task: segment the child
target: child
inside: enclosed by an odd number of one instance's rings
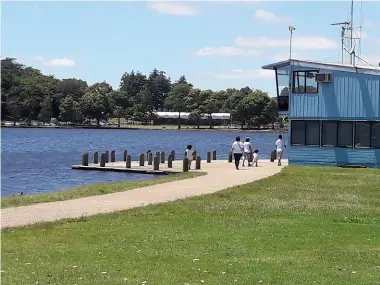
[[[282,138],[282,135],[279,135],[278,139],[275,144],[276,144],[276,149],[278,161],[278,166],[281,166],[281,161],[284,151],[284,150],[286,147],[286,146]]]
[[[258,152],[259,152],[256,148],[253,153],[253,166],[254,164],[257,168],[258,166]]]
[[[191,167],[191,163],[194,159],[194,150],[192,149],[192,145],[187,145],[187,148],[185,152],[185,157],[187,157],[189,161],[189,170]]]

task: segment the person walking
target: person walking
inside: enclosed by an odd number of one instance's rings
[[[251,163],[251,157],[253,153],[252,147],[251,144],[250,139],[248,136],[243,144],[244,155],[243,160],[242,166],[244,167],[245,166],[245,162],[247,159],[248,165],[249,166],[251,166],[250,161]]]
[[[276,151],[278,162],[278,166],[281,166],[281,160],[283,156],[284,151],[286,147],[286,146],[282,138],[282,135],[279,135],[279,136],[275,144],[276,144]]]
[[[239,166],[240,160],[244,152],[244,146],[242,142],[241,143],[240,138],[241,137],[237,136],[235,141],[232,145],[231,150],[230,148],[230,153],[232,153],[234,157],[235,162],[235,166],[237,170],[239,170]]]

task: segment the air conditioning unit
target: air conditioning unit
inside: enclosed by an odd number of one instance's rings
[[[320,83],[328,83],[332,82],[332,73],[317,73],[315,76],[316,81]]]

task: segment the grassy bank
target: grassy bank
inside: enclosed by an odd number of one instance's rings
[[[1,202],[2,208],[20,206],[40,203],[67,200],[91,196],[124,191],[147,186],[185,179],[196,177],[200,175],[204,175],[206,173],[199,173],[190,172],[188,173],[183,173],[164,176],[159,177],[152,180],[132,181],[124,181],[111,183],[82,186],[76,188],[63,191],[32,195],[14,196],[2,197]]]
[[[380,271],[379,267],[380,197],[380,170],[359,169],[288,167],[279,174],[263,180],[210,195],[116,213],[25,228],[2,231],[2,279],[5,284],[50,284],[239,284],[324,284],[328,285],[345,284],[359,285],[378,284]]]

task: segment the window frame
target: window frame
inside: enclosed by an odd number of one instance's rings
[[[319,92],[319,82],[316,81],[317,85],[317,88],[315,92],[307,92],[307,86],[306,84],[307,78],[306,74],[309,72],[319,73],[319,70],[315,69],[311,69],[309,70],[293,70],[292,73],[292,93],[295,94],[318,94]],[[295,91],[296,85],[295,87],[296,79],[296,74],[301,73],[305,73],[304,80],[304,87],[303,91],[305,92],[295,92]],[[299,74],[297,77],[298,84],[299,86]],[[299,88],[298,89],[299,91]]]
[[[370,131],[370,148],[373,149],[380,149],[380,146],[376,147],[373,146],[372,141],[372,136],[373,126],[376,124],[380,124],[380,121],[367,121],[370,122],[371,126]]]
[[[321,121],[319,120],[291,120],[291,124],[290,126],[291,130],[290,137],[290,145],[293,146],[315,147],[320,147],[321,145]],[[293,126],[293,122],[302,122],[303,124],[304,140],[304,144],[294,144],[293,141],[293,130],[292,132]],[[308,127],[309,122],[317,122],[318,124],[318,130],[319,144],[309,144],[307,143]]]
[[[355,132],[356,130],[354,129],[355,125],[355,121],[343,120],[339,120],[341,121],[336,121],[338,122],[337,125],[337,147],[342,148],[354,148],[355,144],[355,137],[356,133]],[[349,146],[343,145],[339,145],[339,136],[340,124],[342,123],[350,123],[351,125],[351,129],[352,133],[351,138],[351,145]]]
[[[354,124],[354,148],[363,149],[371,149],[372,141],[372,126],[374,122],[372,121],[355,121]],[[360,123],[369,123],[369,146],[357,146],[357,124]]]

